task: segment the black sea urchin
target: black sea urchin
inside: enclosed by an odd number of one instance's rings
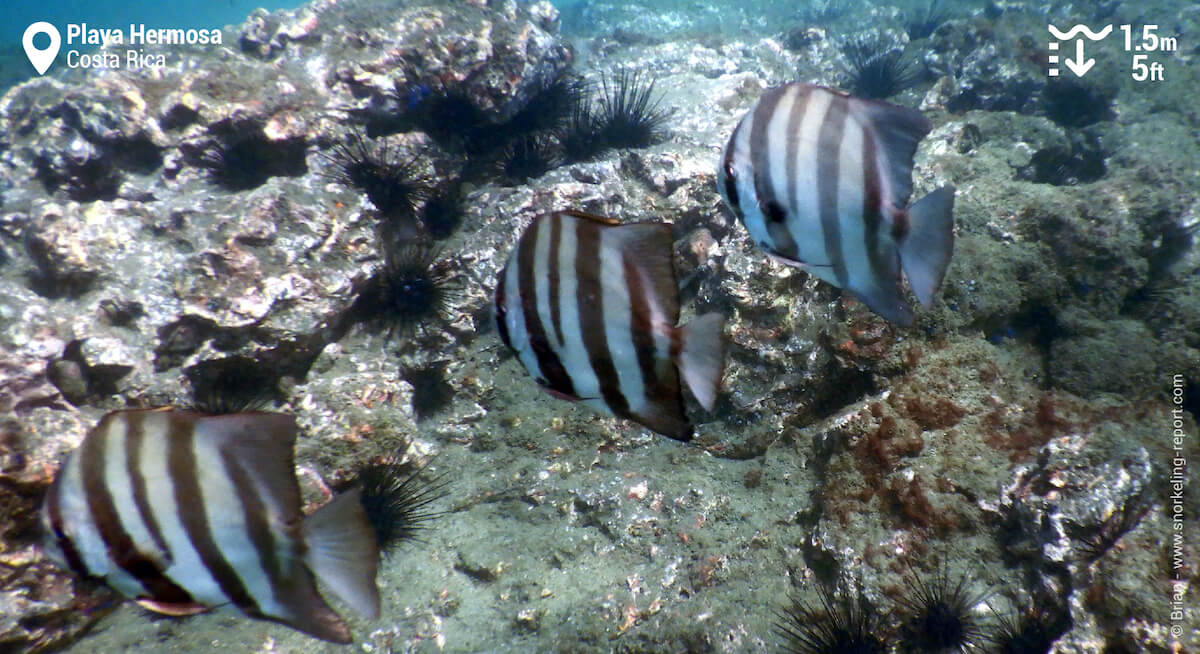
[[[402,92],[398,89],[393,93],[392,100],[405,109],[405,118],[402,122],[427,134],[442,147],[470,154],[483,153],[495,148],[501,138],[498,128],[474,102],[462,87],[447,88],[440,85],[430,87],[422,86],[424,92],[414,99],[412,91]]]
[[[461,182],[454,181],[449,183],[441,185],[430,194],[421,210],[420,216],[422,225],[431,237],[436,240],[443,240],[453,234],[463,219],[463,210],[461,194]]]
[[[659,107],[663,96],[654,94],[656,82],[653,78],[646,80],[636,71],[623,70],[614,77],[604,76],[601,80],[602,93],[596,118],[605,145],[614,148],[637,148],[649,146],[662,140],[669,112]]]
[[[457,278],[450,261],[437,259],[437,251],[422,239],[404,243],[391,252],[382,266],[359,287],[357,297],[351,306],[346,317],[347,324],[360,324],[374,330],[385,331],[390,335],[411,330],[426,320],[445,315],[449,302],[457,293]]]
[[[430,182],[422,171],[422,152],[417,152],[404,156],[383,141],[369,142],[359,131],[351,131],[346,142],[338,143],[330,154],[320,153],[333,167],[324,175],[334,181],[362,190],[384,217],[406,219],[415,216],[417,208],[430,192]]]
[[[238,191],[251,189],[261,185],[268,179],[266,163],[250,139],[243,139],[228,145],[218,142],[205,152],[200,161],[201,167],[207,169],[211,180],[218,185],[230,190]]]
[[[548,134],[536,133],[518,136],[502,150],[496,163],[497,172],[506,185],[519,185],[529,179],[539,177],[560,164],[562,160],[558,144]]]
[[[582,102],[574,108],[564,124],[559,131],[559,140],[565,157],[568,162],[579,162],[586,161],[598,155],[607,148],[599,119],[590,103]]]
[[[391,457],[378,462],[369,464],[359,470],[352,483],[361,489],[360,501],[375,532],[377,543],[381,552],[386,555],[391,553],[404,542],[414,540],[430,521],[442,516],[445,512],[432,509],[431,505],[446,495],[447,481],[443,475],[426,482],[419,478],[425,467],[407,473],[408,466]]]
[[[1046,654],[1053,644],[1055,639],[1069,628],[1069,618],[1054,620],[1048,614],[1032,608],[1016,617],[997,615],[998,627],[988,638],[992,646],[992,650],[998,654]]]
[[[930,0],[923,10],[915,10],[905,14],[905,29],[911,39],[920,39],[929,37],[937,28],[949,18],[949,12],[940,0]]]
[[[1041,95],[1042,107],[1047,118],[1064,127],[1085,127],[1098,122],[1113,120],[1116,116],[1114,109],[1115,90],[1100,83],[1088,83],[1063,77],[1050,80],[1044,87]]]
[[[412,408],[418,422],[425,420],[451,404],[454,397],[454,388],[446,379],[446,363],[436,362],[418,366],[408,366],[401,368],[400,375],[412,388]]]
[[[901,629],[904,651],[937,653],[944,652],[966,652],[981,641],[984,635],[983,625],[974,612],[975,607],[986,599],[988,593],[977,593],[972,591],[968,580],[964,575],[953,580],[943,566],[931,582],[914,574],[906,579],[911,593],[900,600],[906,616]]]
[[[860,595],[852,597],[845,595],[835,597],[823,586],[817,585],[819,607],[796,599],[779,615],[780,621],[775,626],[785,640],[785,651],[789,654],[883,654],[886,650],[886,644],[880,635],[876,617],[865,598]]]
[[[192,409],[203,413],[224,415],[263,409],[279,396],[279,371],[247,357],[236,356],[227,358],[204,361],[186,369],[185,373],[192,387]]]
[[[919,78],[911,61],[905,57],[902,47],[894,41],[876,34],[847,39],[841,46],[841,50],[848,63],[849,87],[853,94],[861,98],[878,99],[890,97],[914,85]]]
[[[1080,542],[1076,548],[1082,561],[1091,562],[1100,558],[1116,545],[1123,536],[1134,529],[1152,508],[1152,503],[1145,490],[1128,498],[1111,514],[1097,525],[1085,528],[1067,524],[1067,533]]]
[[[216,141],[200,156],[199,166],[208,170],[209,178],[219,186],[232,191],[243,191],[259,187],[274,175],[296,176],[308,171],[303,158],[303,144],[299,142],[299,152],[295,144],[275,143],[260,134],[234,138],[230,142]]]
[[[516,113],[505,125],[505,130],[513,136],[561,128],[566,124],[577,107],[586,102],[589,89],[588,84],[580,78],[573,75],[564,75],[556,79],[541,85],[521,110]]]

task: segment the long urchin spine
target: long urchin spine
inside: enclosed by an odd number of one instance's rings
[[[975,614],[975,607],[986,600],[989,593],[972,591],[970,580],[964,575],[953,577],[942,565],[931,580],[911,572],[905,577],[910,590],[899,602],[906,614],[901,629],[904,651],[933,653],[946,652],[968,652],[981,643],[984,636],[984,624]]]
[[[889,645],[881,633],[878,618],[865,598],[860,593],[853,596],[845,593],[836,595],[824,586],[818,584],[816,590],[819,599],[816,605],[794,598],[789,606],[780,613],[776,628],[783,637],[786,654],[883,654]]]
[[[417,539],[419,533],[428,528],[428,524],[446,513],[431,506],[445,496],[448,482],[444,476],[438,476],[429,481],[421,479],[425,466],[406,473],[407,466],[394,458],[388,458],[381,461],[369,464],[358,471],[355,482],[362,492],[360,501],[374,530],[380,551],[386,555],[394,552],[396,548],[405,542]]]

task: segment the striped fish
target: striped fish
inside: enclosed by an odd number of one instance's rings
[[[498,279],[495,291],[496,318],[501,338],[543,388],[563,399],[577,400],[639,423],[659,433],[683,441],[690,440],[694,430],[685,415],[680,376],[703,407],[712,410],[723,368],[722,316],[715,314],[700,315],[687,326],[677,327],[680,309],[672,256],[672,237],[669,223],[625,224],[569,210],[537,217],[519,239]]]
[[[349,628],[317,592],[314,576],[351,607],[371,618],[378,616],[379,600],[375,579],[379,557],[375,537],[355,490],[340,495],[307,518],[302,517],[299,485],[294,474],[293,455],[296,427],[292,416],[262,412],[215,415],[172,409],[118,411],[106,415],[67,459],[48,492],[42,511],[47,554],[80,575],[97,578],[151,610],[171,615],[188,615],[230,603],[252,617],[277,621],[318,638],[339,643],[351,642]]]
[[[831,89],[802,83],[790,83],[766,92],[738,124],[723,151],[718,169],[718,191],[747,229],[753,241],[777,261],[802,268],[829,283],[850,291],[878,314],[899,325],[912,325],[913,314],[901,288],[901,267],[920,303],[928,307],[945,273],[953,248],[953,187],[938,188],[906,209],[911,190],[911,172],[917,143],[931,130],[930,122],[915,110],[880,102],[860,99]]]

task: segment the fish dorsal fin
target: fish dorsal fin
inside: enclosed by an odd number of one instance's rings
[[[229,459],[241,468],[254,486],[254,490],[277,534],[290,539],[298,538],[302,519],[300,493],[294,470],[294,446],[297,431],[294,416],[268,412],[247,412],[223,415],[208,415],[187,411],[178,411],[173,414],[175,420],[195,420],[194,434],[197,446],[212,447],[221,458]],[[277,621],[320,639],[336,643],[349,643],[352,639],[348,626],[320,596],[312,573],[297,560],[281,561],[283,574],[276,580],[275,594],[280,608],[259,616]],[[235,511],[234,507],[220,507],[226,511]],[[217,520],[224,514],[216,513]]]
[[[320,581],[336,596],[369,620],[378,617],[380,600],[375,581],[379,559],[379,551],[374,531],[361,504],[361,488],[355,488],[337,496],[306,519],[303,528],[305,540],[308,547],[307,560],[310,568]]]
[[[623,224],[619,220],[612,218],[573,209],[567,209],[556,212],[557,214],[591,221],[606,226],[614,226]]]
[[[635,270],[643,287],[649,290],[651,300],[659,309],[666,325],[673,328],[678,321],[680,313],[677,282],[673,265],[673,242],[670,223],[637,223],[616,226],[606,232],[613,238],[605,240],[614,248],[613,256],[620,255],[628,266]],[[604,279],[603,284],[626,283],[618,279]],[[609,252],[602,252],[602,256],[608,256]]]
[[[852,109],[867,125],[878,141],[880,155],[883,159],[883,168],[897,208],[904,208],[911,193],[913,160],[919,142],[931,129],[931,124],[919,111],[883,102],[854,98],[851,103]]]
[[[275,450],[286,453],[289,461],[296,438],[296,425],[294,417],[286,414],[258,411],[216,415],[202,414],[182,410],[174,412],[176,416],[197,420],[196,438],[209,439],[222,448],[246,449],[248,454],[264,454],[263,450]]]
[[[250,412],[221,415],[202,415],[180,411],[175,414],[180,418],[195,419],[195,438],[201,442],[207,441],[222,455],[243,463],[272,519],[282,526],[298,524],[301,516],[301,504],[299,486],[296,480],[293,449],[296,438],[296,425],[294,416],[268,412]]]

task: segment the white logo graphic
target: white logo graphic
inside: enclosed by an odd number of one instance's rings
[[[1094,32],[1086,26],[1079,24],[1064,32],[1052,25],[1047,26],[1051,35],[1060,41],[1074,38],[1080,34],[1093,41],[1098,41],[1108,36],[1114,27],[1110,24],[1106,26],[1098,32]],[[1082,38],[1075,40],[1075,58],[1064,58],[1062,62],[1078,77],[1084,76],[1095,64],[1095,59],[1084,57],[1084,43]],[[1060,69],[1053,66],[1048,69],[1048,76],[1055,77],[1059,75]],[[1059,41],[1050,41],[1047,48],[1052,51],[1057,51],[1060,45]],[[1056,65],[1059,61],[1059,57],[1056,53],[1048,57],[1048,63]]]
[[[32,24],[25,30],[22,41],[23,48],[33,66],[39,75],[44,75],[54,61],[59,51],[61,44],[61,35],[55,26],[48,22],[40,21]],[[50,40],[49,46],[44,49],[38,49],[34,44],[34,38],[40,34],[46,34]]]

